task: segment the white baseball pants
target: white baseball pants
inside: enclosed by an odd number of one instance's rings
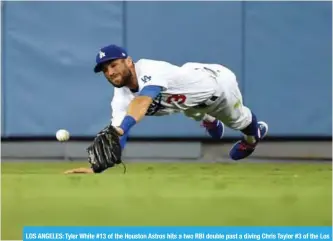
[[[208,103],[208,107],[198,108],[192,108],[185,111],[185,115],[186,115],[196,120],[209,119],[213,119],[210,117],[214,117],[221,121],[227,126],[232,129],[237,130],[241,130],[247,127],[251,123],[252,119],[252,113],[248,107],[244,106],[242,97],[235,74],[232,71],[225,67],[220,65],[211,65],[214,67],[214,71],[217,73],[215,86],[217,99],[211,103]]]

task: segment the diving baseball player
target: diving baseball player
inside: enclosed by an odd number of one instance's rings
[[[268,131],[268,125],[264,122],[258,121],[256,115],[247,107],[243,105],[242,97],[234,72],[219,64],[211,64],[190,62],[181,66],[177,66],[167,62],[148,59],[140,59],[136,64],[123,48],[115,45],[109,45],[101,49],[96,57],[95,73],[102,72],[109,83],[115,87],[114,94],[111,104],[112,110],[112,122],[98,134],[91,146],[87,148],[91,168],[80,168],[68,171],[65,173],[101,173],[106,169],[115,165],[121,163],[121,152],[125,147],[127,138],[132,128],[146,116],[161,116],[176,113],[182,113],[188,117],[201,122],[212,138],[219,139],[223,137],[225,126],[243,133],[243,138],[234,144],[229,153],[231,159],[238,160],[245,158],[252,154],[258,144],[266,135]]]

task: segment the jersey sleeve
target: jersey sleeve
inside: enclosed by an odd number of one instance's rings
[[[140,89],[142,89],[147,86],[158,86],[162,88],[162,91],[165,91],[168,87],[168,68],[161,63],[159,62],[141,60],[138,64],[139,64],[140,71],[138,75],[138,79],[140,87]]]
[[[127,112],[127,108],[130,102],[130,99],[124,94],[123,90],[115,88],[114,91],[114,95],[111,102],[112,115],[111,120],[111,124],[114,126],[120,126],[121,123]]]

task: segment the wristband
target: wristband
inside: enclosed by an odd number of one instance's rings
[[[136,124],[136,120],[131,116],[127,115],[123,120],[120,126],[119,126],[124,132],[124,134],[128,132],[130,129],[131,128]]]

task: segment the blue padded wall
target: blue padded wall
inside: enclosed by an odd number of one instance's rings
[[[113,43],[126,47],[133,59],[148,58],[165,60],[177,64],[182,64],[189,61],[220,63],[230,67],[237,75],[246,104],[262,119],[269,123],[271,136],[331,136],[332,108],[332,48],[331,4],[327,2],[220,2],[5,2],[2,14],[2,127],[2,136],[38,136],[53,135],[60,128],[67,128],[74,136],[92,136],[109,121],[111,114],[110,103],[114,90],[101,75],[94,75],[93,68],[96,54],[101,46]],[[199,124],[181,115],[176,115],[162,118],[149,117],[133,129],[132,136],[139,137],[202,137],[207,136]],[[227,130],[226,137],[240,134]]]

